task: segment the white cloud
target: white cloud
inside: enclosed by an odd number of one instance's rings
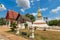
[[[2,4],[0,4],[0,11],[2,11],[6,10],[5,6]]]
[[[32,0],[30,1],[33,6],[34,4],[34,0]]]
[[[60,18],[60,17],[56,17],[55,19],[59,20]]]
[[[31,3],[35,2],[33,1],[35,0],[31,0]]]
[[[53,20],[55,20],[55,18],[51,16],[49,18],[48,16],[48,21]]]
[[[41,11],[45,11],[49,8],[43,8],[41,9],[39,10]],[[38,14],[36,13],[32,13],[32,15],[36,16]]]
[[[60,20],[60,17],[56,17],[52,18],[49,18],[48,21],[53,20]]]
[[[44,11],[48,10],[48,8],[47,8],[43,8],[39,10]]]
[[[50,17],[48,20],[52,20]]]
[[[56,8],[51,10],[52,13],[59,13],[60,9],[60,6],[59,6]]]
[[[17,5],[21,7],[23,7],[23,9],[27,9],[30,8],[30,1],[28,0],[16,0]]]
[[[36,13],[32,13],[33,16],[36,16],[38,14]]]
[[[23,12],[24,12],[24,9],[19,9]]]

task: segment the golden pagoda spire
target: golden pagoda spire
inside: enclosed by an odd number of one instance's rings
[[[42,17],[40,9],[40,1],[38,4],[38,13],[37,17],[38,19],[42,19]]]
[[[38,10],[38,17],[41,17],[42,16],[39,8]]]
[[[42,17],[41,12],[39,7],[38,12],[38,16],[37,14],[38,18],[38,19],[42,19]]]

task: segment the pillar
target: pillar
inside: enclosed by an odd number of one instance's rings
[[[9,27],[11,24],[10,19],[9,21]]]

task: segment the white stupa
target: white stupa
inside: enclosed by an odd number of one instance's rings
[[[37,18],[35,22],[33,22],[33,26],[36,27],[49,27],[43,19],[42,15],[41,14],[40,9],[38,9],[38,13]]]

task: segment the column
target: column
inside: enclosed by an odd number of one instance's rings
[[[9,28],[11,23],[9,19],[9,21]]]

